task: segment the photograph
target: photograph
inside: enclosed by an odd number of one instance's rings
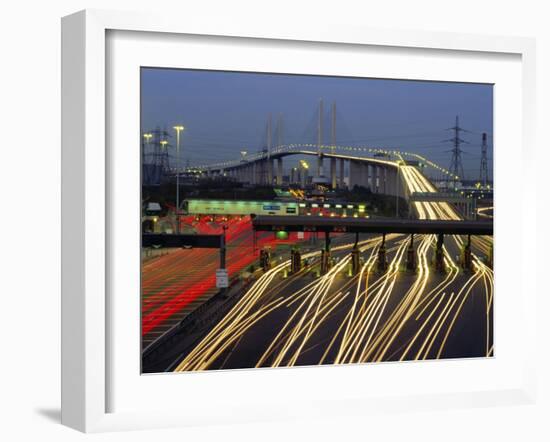
[[[141,156],[141,201],[140,324],[141,374],[434,360],[494,357],[493,316],[494,295],[493,242],[493,84],[278,73],[165,68],[151,66],[140,69],[140,143],[134,147]]]

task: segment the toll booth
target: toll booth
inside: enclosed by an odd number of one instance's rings
[[[438,234],[436,245],[434,266],[436,271],[440,273],[444,273],[445,271],[444,256],[443,248],[444,242],[444,238],[443,234]]]
[[[326,274],[330,269],[332,265],[331,255],[330,250],[330,234],[327,232],[325,232],[325,248],[321,253],[321,274]]]
[[[260,266],[263,270],[264,272],[270,270],[271,266],[271,254],[269,250],[267,249],[262,249],[260,252]]]
[[[411,234],[410,238],[410,242],[407,251],[407,257],[406,266],[407,270],[411,272],[415,272],[416,270],[416,252],[414,248],[414,234]]]
[[[359,249],[355,247],[352,251],[351,254],[351,274],[356,276],[359,272],[360,268],[360,254]]]
[[[383,234],[382,239],[382,243],[378,251],[377,258],[377,270],[381,273],[385,272],[387,270],[388,266],[386,255],[385,238],[385,234]]]
[[[466,244],[464,245],[462,253],[461,261],[462,267],[464,272],[471,272],[472,270],[472,259],[471,244],[471,240],[470,235],[468,235]]]
[[[301,255],[298,249],[292,249],[291,252],[291,273],[295,274],[296,273],[300,272],[301,268]]]

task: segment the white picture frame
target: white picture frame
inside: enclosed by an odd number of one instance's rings
[[[199,411],[191,416],[175,409],[171,414],[161,410],[118,412],[109,411],[109,393],[113,387],[109,373],[112,357],[108,334],[111,319],[108,300],[109,258],[109,185],[106,121],[108,117],[106,69],[108,63],[107,32],[150,32],[165,35],[191,35],[246,38],[289,42],[332,43],[383,48],[425,49],[483,54],[512,54],[521,58],[521,107],[521,155],[523,176],[534,170],[535,48],[534,40],[526,38],[404,31],[399,32],[341,26],[295,26],[282,24],[217,22],[199,19],[182,24],[176,17],[93,10],[87,10],[63,18],[62,25],[62,368],[62,424],[86,432],[207,424],[210,419]],[[216,415],[219,422],[250,421],[276,418],[323,416],[330,405],[337,405],[340,414],[366,414],[379,407],[390,411],[533,403],[536,393],[535,321],[525,319],[536,317],[536,281],[522,278],[522,308],[526,310],[520,321],[527,342],[521,356],[522,384],[498,389],[467,391],[462,393],[434,392],[424,395],[391,395],[380,397],[330,397],[324,402],[314,402],[308,410],[294,409],[290,412],[276,409],[254,410],[254,404],[248,404],[251,413],[243,420],[227,410]],[[536,206],[536,192],[523,186],[518,191],[524,205]],[[535,244],[523,242],[519,254],[522,263],[535,254]],[[535,214],[531,212],[519,231],[524,235]],[[522,264],[520,272],[527,272],[527,267]],[[204,373],[202,379],[216,374]]]

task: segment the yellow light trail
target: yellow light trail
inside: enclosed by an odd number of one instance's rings
[[[301,356],[308,350],[308,345],[328,319],[338,311],[343,318],[334,332],[328,339],[319,363],[331,362],[338,364],[387,360],[395,357],[399,360],[441,358],[451,334],[467,300],[475,287],[481,284],[483,290],[486,316],[486,355],[491,356],[494,351],[490,337],[494,285],[493,272],[477,255],[473,254],[473,270],[456,294],[450,289],[461,273],[445,246],[443,247],[445,271],[444,279],[430,289],[428,283],[432,273],[428,254],[434,247],[436,235],[421,235],[416,248],[418,267],[411,285],[398,301],[395,288],[409,242],[403,235],[387,235],[388,253],[393,253],[387,271],[380,275],[373,271],[381,242],[377,237],[359,243],[360,253],[371,252],[357,275],[336,289],[335,282],[350,263],[350,254],[346,256],[323,275],[290,294],[285,289],[303,275],[303,271],[280,283],[275,279],[291,262],[286,260],[263,274],[221,320],[178,365],[176,371],[207,369],[232,348],[238,344],[247,331],[267,316],[280,309],[290,309],[288,319],[282,324],[256,363],[256,367],[271,366],[290,366],[298,364]],[[420,219],[462,220],[453,206],[445,202],[414,202],[413,207]],[[406,192],[437,192],[435,186],[413,166],[399,165]],[[472,237],[472,246],[486,255],[492,250],[493,242],[492,237]],[[459,235],[453,235],[453,241],[460,250],[465,242]],[[350,250],[352,243],[331,248],[334,252]],[[318,259],[320,252],[311,252],[303,257]]]

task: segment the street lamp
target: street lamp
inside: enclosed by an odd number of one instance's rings
[[[400,167],[399,162],[397,166],[396,181],[396,218],[399,218],[399,204],[400,184]]]
[[[304,160],[300,160],[300,165],[302,169],[301,172],[301,176],[302,186],[305,188],[307,184],[307,177],[309,166],[309,164]]]
[[[147,153],[146,152],[146,148],[149,148],[150,142],[153,136],[153,134],[151,133],[144,133],[143,136],[145,140],[145,143],[143,151],[143,158],[145,158]]]
[[[179,220],[179,181],[180,159],[180,132],[184,130],[184,126],[180,125],[177,125],[172,128],[176,131],[176,233],[180,234],[179,233],[180,229]]]

